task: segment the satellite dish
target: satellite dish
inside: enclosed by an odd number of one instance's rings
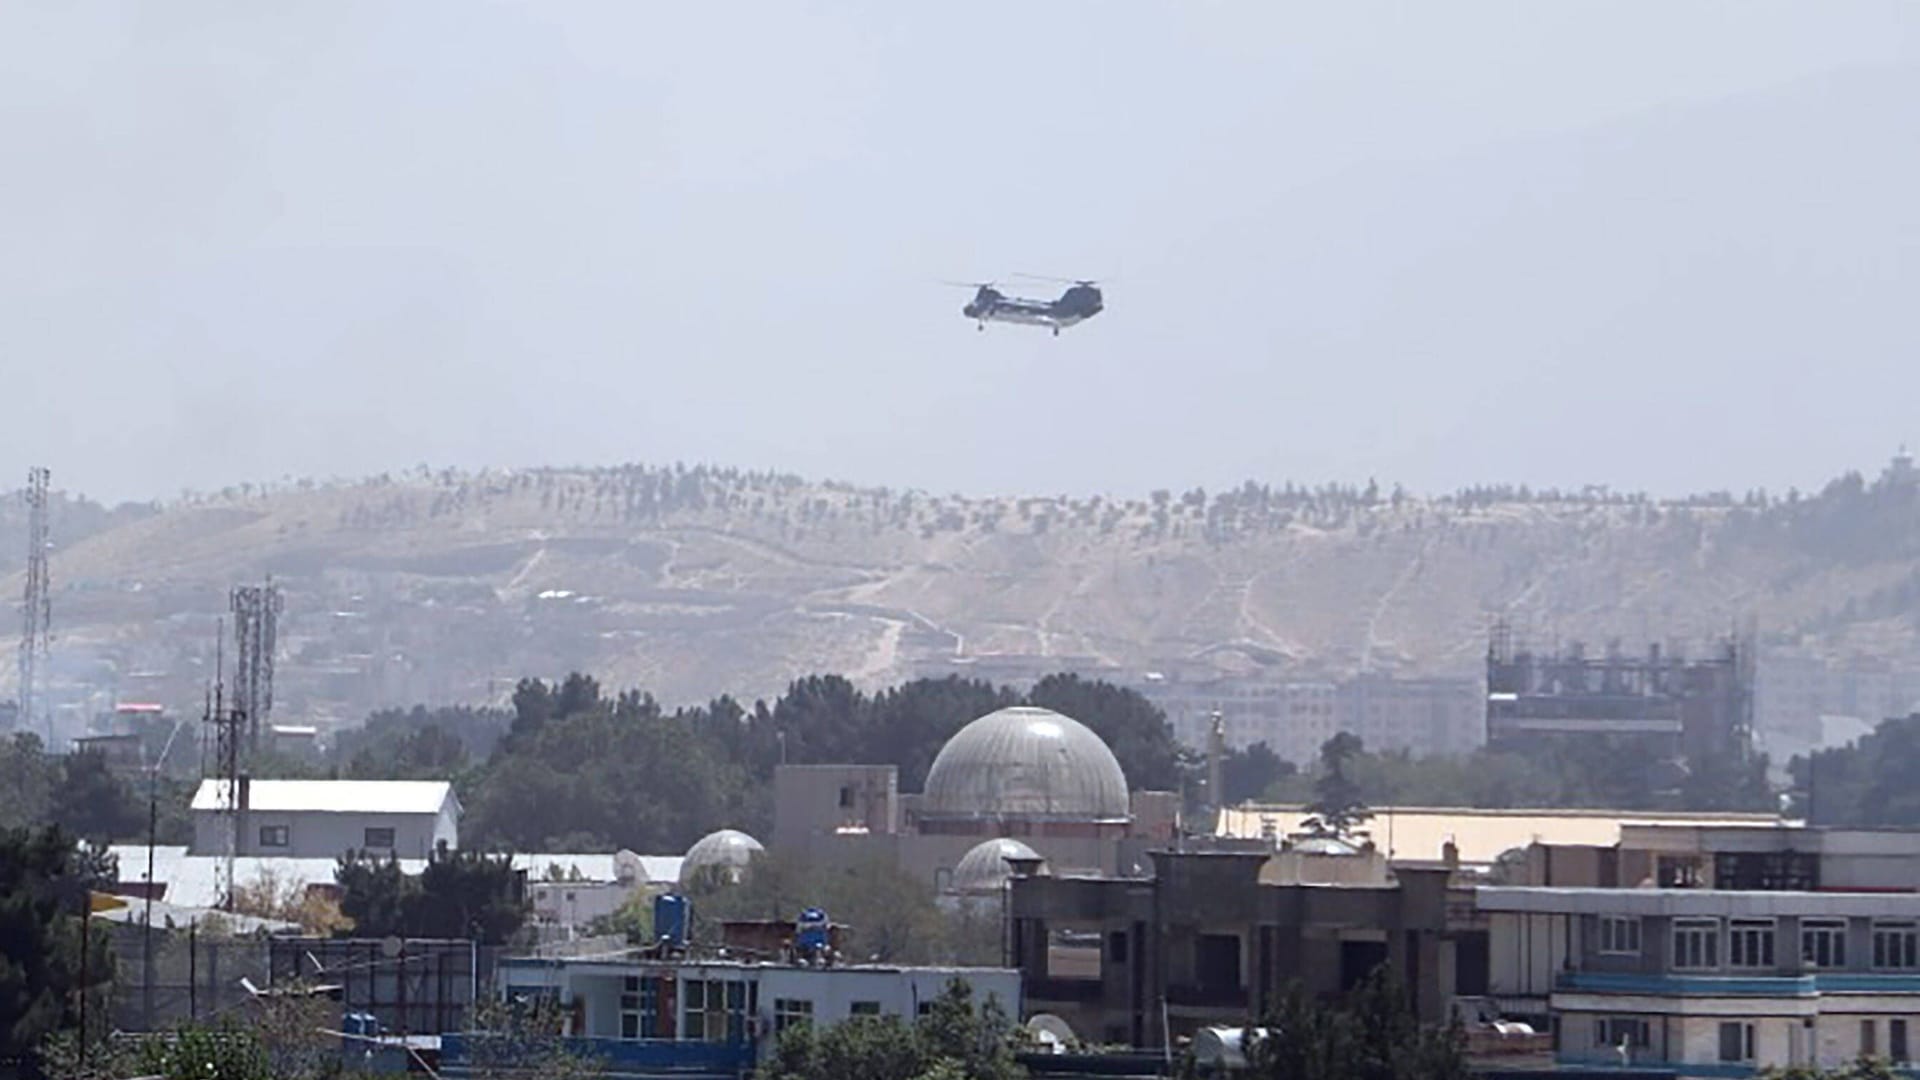
[[[382,954],[390,959],[399,957],[404,949],[404,942],[400,937],[390,936],[382,940],[381,945]]]
[[[1030,1036],[1050,1053],[1061,1053],[1078,1040],[1070,1025],[1063,1019],[1055,1014],[1039,1013],[1030,1018],[1025,1026]]]

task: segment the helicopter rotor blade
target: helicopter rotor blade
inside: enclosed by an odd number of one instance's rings
[[[991,281],[963,281],[940,279],[941,284],[950,286],[976,289],[993,287],[998,283]]]
[[[1022,272],[1011,275],[1012,277],[1072,286],[1097,286],[1103,282],[1113,280],[1108,278],[1087,278],[1083,279],[1031,274]]]

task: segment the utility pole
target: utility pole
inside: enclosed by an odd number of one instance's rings
[[[22,635],[19,646],[19,724],[24,730],[30,727],[37,704],[37,680],[39,666],[50,653],[50,578],[47,558],[49,532],[47,515],[48,511],[50,472],[45,466],[29,467],[25,496],[28,512]],[[46,710],[46,752],[53,752],[52,713]]]
[[[153,972],[154,964],[153,913],[154,895],[158,888],[155,879],[155,849],[157,841],[157,785],[159,775],[177,736],[185,723],[184,718],[176,722],[156,761],[149,769],[149,833],[147,849],[147,864],[145,906],[142,941],[143,961],[142,1004],[142,1028],[150,1033],[153,1029]]]

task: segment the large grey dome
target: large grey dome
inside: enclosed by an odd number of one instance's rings
[[[949,881],[949,890],[960,893],[982,893],[999,892],[1013,874],[1009,859],[1040,859],[1039,855],[1026,844],[1012,838],[997,838],[984,841],[968,851],[955,866]]]
[[[1129,793],[1124,773],[1109,747],[1092,730],[1069,717],[1043,708],[1017,707],[995,711],[966,725],[942,747],[928,774],[920,809],[924,817],[1005,817],[1121,820],[1129,817]]]
[[[703,836],[687,852],[680,869],[680,884],[688,885],[704,872],[716,872],[733,881],[738,881],[754,858],[764,853],[763,845],[746,833],[730,829],[721,829]]]

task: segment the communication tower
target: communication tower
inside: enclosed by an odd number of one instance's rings
[[[38,669],[50,652],[50,580],[47,556],[49,531],[47,518],[50,472],[45,466],[29,467],[25,497],[28,509],[27,542],[22,635],[19,647],[19,681],[18,722],[25,729],[32,721],[37,703],[36,696]],[[51,711],[47,711],[47,750],[52,751]]]
[[[263,586],[241,586],[232,591],[230,599],[236,648],[236,673],[233,695],[233,707],[246,717],[248,754],[257,752],[262,727],[268,723],[273,703],[273,683],[278,617],[284,607],[284,597],[269,577]]]
[[[216,869],[217,907],[231,911],[234,903],[235,865],[242,825],[249,803],[249,779],[243,770],[241,749],[248,727],[248,718],[240,706],[226,702],[222,656],[223,648],[216,633],[216,681],[206,700],[202,721],[211,736],[212,743],[220,860]]]

